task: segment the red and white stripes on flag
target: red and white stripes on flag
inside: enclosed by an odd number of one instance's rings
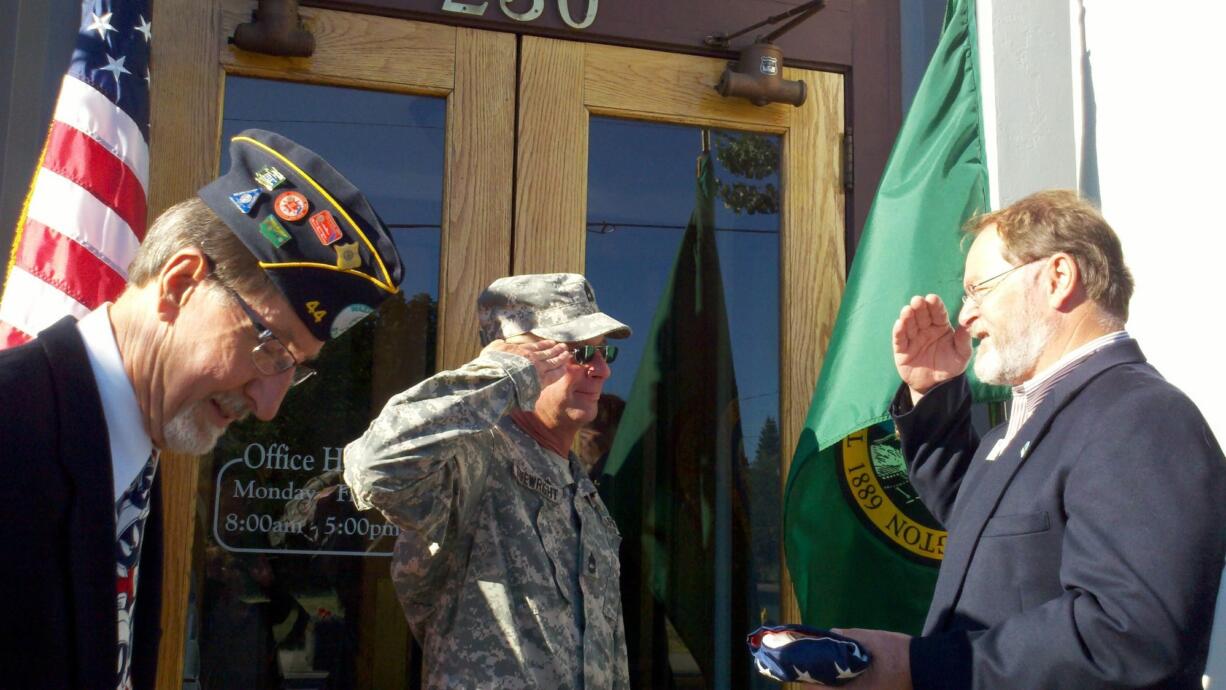
[[[0,308],[0,349],[31,340],[37,333],[69,313],[79,318],[106,301],[113,301],[125,287],[127,268],[145,234],[149,155],[145,126],[136,123],[129,110],[147,119],[147,83],[148,25],[144,14],[122,10],[118,1],[107,6],[86,0],[73,64],[64,78],[44,151],[19,222]],[[126,15],[139,15],[142,27],[121,27]]]

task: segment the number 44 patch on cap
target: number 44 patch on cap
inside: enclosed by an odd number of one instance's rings
[[[306,311],[314,318],[315,324],[320,322],[327,316],[327,311],[320,309],[320,301],[315,300],[305,302]]]

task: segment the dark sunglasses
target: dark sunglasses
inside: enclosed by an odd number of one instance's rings
[[[573,347],[570,350],[576,362],[580,364],[586,364],[592,361],[595,356],[599,352],[607,365],[614,362],[618,353],[618,347],[611,345],[583,345]]]

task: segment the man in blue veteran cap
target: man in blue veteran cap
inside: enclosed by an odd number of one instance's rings
[[[66,317],[26,345],[0,353],[0,434],[10,468],[0,489],[0,541],[5,544],[9,590],[0,656],[0,677],[6,687],[153,688],[159,631],[161,535],[157,465],[160,452],[207,454],[230,424],[251,414],[272,420],[289,389],[314,373],[309,364],[323,347],[397,291],[403,268],[386,227],[359,191],[315,153],[275,133],[249,129],[231,140],[229,172],[156,218],[128,271],[128,287],[113,304],[105,304],[78,321]]]

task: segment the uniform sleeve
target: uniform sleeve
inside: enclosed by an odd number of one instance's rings
[[[390,521],[405,529],[431,534],[450,517],[462,518],[478,495],[485,476],[492,428],[515,406],[523,410],[532,410],[541,388],[532,362],[512,353],[487,352],[458,369],[440,373],[391,398],[365,433],[346,447],[344,454],[344,479],[352,489],[358,509],[378,508]]]
[[[1226,482],[1222,452],[1200,414],[1184,396],[1169,390],[1157,392],[1126,391],[1085,420],[1085,443],[1068,451],[1078,457],[1068,476],[1063,498],[1067,519],[1059,573],[1062,594],[983,631],[948,633],[912,642],[914,687],[1045,688],[1199,687],[1226,545]]]
[[[979,445],[980,440],[971,423],[971,396],[966,377],[962,375],[933,387],[913,408],[905,384],[901,386],[890,408],[900,437],[901,447],[907,463],[911,483],[932,515],[943,524],[947,523],[964,476]]]

